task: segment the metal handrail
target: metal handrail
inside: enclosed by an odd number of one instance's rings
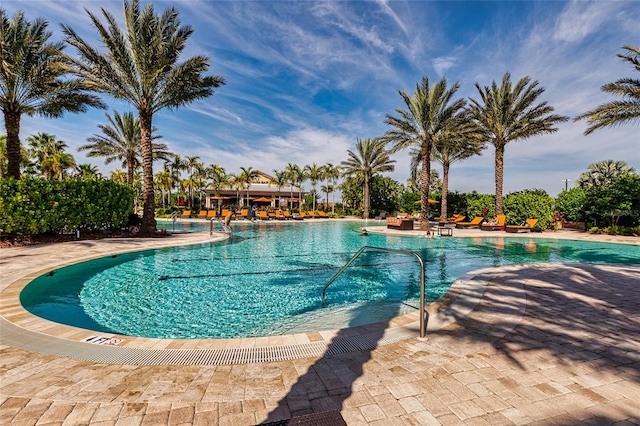
[[[327,282],[323,288],[321,297],[322,301],[322,306],[325,306],[325,296],[326,290],[365,250],[375,250],[396,253],[411,256],[415,256],[420,264],[421,269],[420,284],[420,337],[424,338],[426,334],[425,311],[425,272],[424,261],[420,255],[412,251],[399,249],[395,249],[373,246],[364,246],[358,250],[346,264]]]

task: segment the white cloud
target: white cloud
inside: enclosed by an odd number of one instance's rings
[[[553,34],[553,39],[561,41],[574,42],[581,40],[587,36],[594,33],[614,17],[619,7],[619,2],[600,1],[592,2],[573,0],[565,9],[556,21],[555,30]]]

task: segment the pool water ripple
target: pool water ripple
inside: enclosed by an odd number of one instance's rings
[[[427,299],[434,300],[444,294],[456,278],[470,271],[487,267],[526,262],[573,262],[640,263],[640,247],[604,243],[518,238],[411,238],[370,234],[365,238],[355,231],[363,223],[330,221],[315,223],[236,223],[232,240],[228,241],[126,254],[94,260],[56,270],[54,274],[38,277],[22,291],[21,300],[26,309],[47,319],[93,330],[145,337],[182,338],[210,338],[255,337],[360,325],[368,322],[383,321],[416,309],[419,293],[419,270],[417,261],[395,254],[366,251],[327,291],[328,308],[322,308],[320,298],[322,287],[364,244],[417,251],[425,260],[427,281]]]

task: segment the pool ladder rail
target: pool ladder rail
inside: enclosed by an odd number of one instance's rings
[[[322,290],[321,298],[323,307],[326,307],[325,298],[327,288],[353,263],[364,251],[373,250],[400,254],[415,257],[419,262],[421,271],[420,276],[420,326],[420,337],[424,338],[426,334],[426,322],[425,318],[426,314],[425,299],[425,272],[424,261],[420,255],[410,250],[395,249],[373,246],[362,246],[351,258],[325,285]]]

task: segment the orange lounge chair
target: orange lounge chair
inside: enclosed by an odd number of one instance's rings
[[[317,218],[320,216],[318,216],[312,211],[308,211],[307,214],[310,218]]]
[[[285,220],[286,218],[283,213],[282,210],[278,210],[275,214],[275,219],[278,220]]]
[[[231,211],[227,209],[223,209],[221,212],[221,217],[226,217],[230,212]]]
[[[484,219],[484,217],[475,217],[472,221],[468,222],[456,222],[456,227],[461,229],[468,228],[480,227],[482,222]]]
[[[198,216],[198,218],[206,218],[207,214],[207,211],[205,210],[200,210]]]
[[[454,214],[454,215],[446,220],[449,222],[460,222],[465,219],[466,216],[457,214]]]
[[[323,218],[329,218],[329,216],[323,211],[318,211],[318,217]]]
[[[284,211],[283,215],[286,220],[288,220],[292,219],[292,216],[290,212],[288,211]]]
[[[268,212],[268,215],[269,219],[274,219],[275,221],[276,217],[276,213],[274,212]]]
[[[184,218],[190,218],[191,214],[191,211],[190,210],[186,210],[184,211],[183,211],[181,216],[179,217]]]
[[[258,218],[262,220],[268,220],[270,219],[266,211],[263,210],[258,212]]]
[[[481,230],[489,231],[502,230],[504,229],[506,217],[505,215],[498,215],[497,218],[497,224],[487,223],[483,223],[481,226]]]
[[[238,218],[248,219],[249,214],[249,210],[247,209],[242,209],[240,214]]]
[[[538,219],[526,219],[526,221],[527,225],[508,225],[505,227],[505,231],[508,232],[516,233],[521,231],[524,232],[531,232],[531,229],[534,228],[538,221]]]
[[[207,214],[207,219],[215,219],[217,216],[217,212],[214,210],[209,210]]]
[[[293,215],[293,219],[296,220],[304,220],[305,216],[305,213],[303,212],[301,212],[296,215],[296,214]]]

